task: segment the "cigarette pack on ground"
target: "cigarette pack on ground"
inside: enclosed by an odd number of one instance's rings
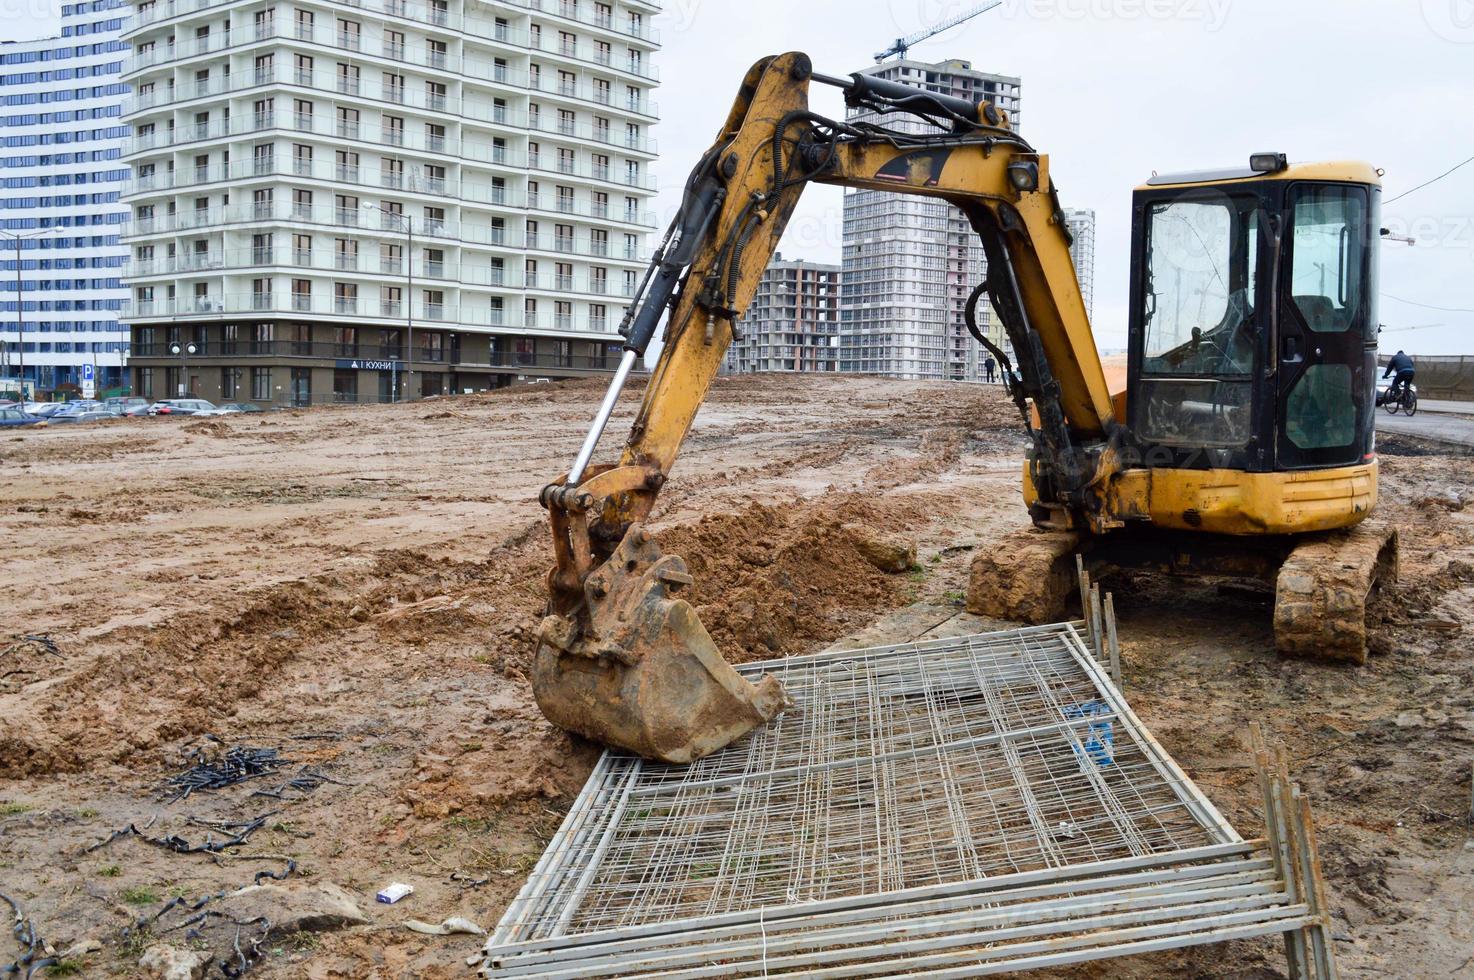
[[[377,893],[376,898],[380,903],[393,904],[415,891],[413,886],[397,882],[393,882]]]

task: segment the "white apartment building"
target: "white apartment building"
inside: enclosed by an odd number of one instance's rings
[[[1093,323],[1093,288],[1096,230],[1096,217],[1094,209],[1077,209],[1065,208],[1064,212],[1072,240],[1070,251],[1082,293],[1085,308]]]
[[[124,76],[135,90],[128,104],[131,224],[126,230],[135,391],[166,398],[184,389],[206,398],[299,404],[328,401],[374,401],[494,387],[521,378],[565,376],[610,368],[618,361],[618,326],[644,266],[645,238],[652,225],[655,36],[649,24],[659,5],[644,0],[140,0],[127,38],[134,48]]]
[[[969,291],[986,275],[986,261],[978,237],[960,210],[937,199],[870,190],[846,191],[843,216],[843,262],[839,370],[911,379],[981,380],[987,353],[966,328],[963,311]],[[1018,127],[1021,79],[977,71],[962,59],[928,63],[903,59],[863,68],[861,73],[977,102],[988,101],[1009,113],[1014,127]],[[926,123],[896,114],[881,117],[870,111],[851,109],[846,118],[917,132],[932,130]],[[1007,339],[986,301],[978,309],[979,325],[991,339],[1007,351]]]
[[[78,394],[86,391],[85,375],[91,373],[96,394],[121,384],[127,337],[117,318],[126,293],[120,278],[126,253],[119,236],[129,210],[119,200],[129,172],[120,159],[127,130],[119,121],[126,86],[119,80],[128,46],[121,40],[127,9],[123,0],[91,0],[63,5],[60,37],[0,43],[0,178],[3,182],[0,224],[0,387],[9,392]]]
[[[778,252],[763,273],[755,297],[738,326],[741,336],[729,346],[724,367],[731,373],[772,372],[834,372],[837,365],[841,266],[837,265],[785,259]]]

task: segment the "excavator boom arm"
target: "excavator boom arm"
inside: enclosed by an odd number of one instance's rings
[[[790,53],[762,59],[748,71],[728,119],[688,180],[682,205],[623,327],[627,352],[572,470],[541,494],[550,514],[557,564],[549,576],[550,613],[541,634],[534,687],[546,714],[562,726],[655,757],[681,762],[717,747],[777,710],[774,692],[749,685],[723,663],[693,613],[673,595],[689,579],[678,559],[660,556],[642,528],[806,184],[816,182],[941,198],[962,209],[981,238],[990,270],[984,285],[1019,361],[1009,387],[1027,421],[1029,402],[1038,412],[1030,472],[1043,506],[1057,510],[1059,524],[1104,524],[1105,481],[1115,464],[1116,419],[1069,252],[1069,237],[1049,173],[1049,161],[1016,135],[998,110],[856,74],[846,80],[813,75],[807,55]],[[594,449],[632,365],[645,352],[666,312],[663,345],[620,460],[616,465],[592,465]],[[848,102],[884,114],[903,113],[937,125],[927,135],[830,120],[808,110],[808,89],[815,80],[843,87]],[[674,673],[705,678],[683,688],[679,706],[651,693]],[[626,624],[656,619],[669,625],[665,632],[630,630]],[[587,672],[590,660],[606,673]],[[572,672],[568,657],[584,665]]]

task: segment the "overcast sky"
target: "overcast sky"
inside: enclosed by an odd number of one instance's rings
[[[1050,160],[1064,206],[1095,209],[1098,225],[1094,300],[1097,336],[1104,347],[1124,347],[1131,190],[1152,173],[1244,164],[1252,150],[1277,150],[1296,160],[1363,159],[1385,170],[1385,198],[1390,198],[1474,155],[1474,0],[1006,0],[1002,6],[911,50],[915,59],[963,58],[979,69],[1022,77],[1022,131]],[[657,23],[662,33],[659,141],[662,219],[669,217],[685,175],[720,126],[745,69],[761,55],[791,50],[807,51],[819,72],[842,75],[868,65],[891,40],[970,8],[976,0],[669,0]],[[1389,327],[1381,346],[1418,353],[1474,353],[1474,169],[1474,164],[1385,208],[1383,224],[1415,235],[1418,245],[1383,244],[1381,321]],[[839,261],[841,190],[812,186],[781,245],[785,257]],[[843,108],[836,90],[815,86],[814,108],[838,116]],[[1464,311],[1449,312],[1412,305],[1392,297]]]
[[[1065,206],[1095,209],[1098,223],[1095,286],[1096,329],[1103,347],[1124,345],[1130,190],[1152,173],[1243,163],[1252,150],[1278,150],[1295,160],[1364,159],[1385,170],[1385,197],[1391,199],[1474,155],[1474,0],[1006,0],[1002,6],[913,49],[915,59],[968,59],[978,69],[1022,76],[1022,132],[1047,154]],[[676,207],[683,178],[719,127],[746,67],[765,54],[797,49],[811,53],[817,71],[842,75],[866,65],[892,40],[973,7],[972,0],[670,0],[656,22],[662,33],[659,141],[662,225]],[[1418,239],[1416,246],[1382,245],[1383,349],[1428,353],[1474,353],[1474,163],[1384,209],[1383,224]],[[840,190],[811,187],[781,246],[787,257],[839,261]],[[46,0],[4,0],[1,14],[18,39],[56,32],[56,5]],[[835,90],[816,86],[813,105],[837,116],[843,108]]]

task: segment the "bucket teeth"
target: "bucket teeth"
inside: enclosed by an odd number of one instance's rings
[[[673,763],[687,763],[716,751],[779,714],[789,703],[781,685],[772,675],[751,684],[725,661],[689,603],[673,595],[693,581],[680,557],[663,555],[641,527],[633,525],[608,561],[590,574],[585,584],[586,624],[558,614],[547,617],[541,626],[532,677],[535,696],[546,717],[562,728],[646,757]]]

